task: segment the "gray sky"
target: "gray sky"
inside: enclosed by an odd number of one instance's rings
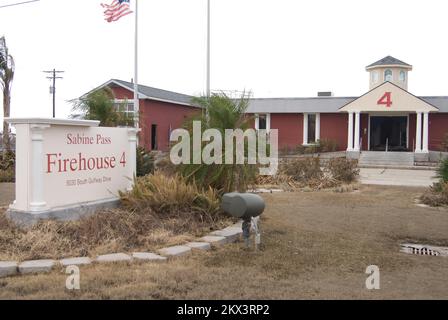
[[[368,91],[368,77],[365,66],[387,55],[391,55],[415,66],[409,77],[409,91],[417,95],[448,95],[446,76],[448,72],[447,57],[448,1],[444,0],[308,0],[212,0],[212,47],[211,84],[212,90],[251,90],[255,97],[315,96],[317,92],[331,90],[338,96],[358,96]],[[42,71],[54,68],[65,70],[64,79],[57,82],[57,117],[67,117],[71,107],[66,101],[77,97],[112,78],[117,78],[130,81],[133,76],[133,16],[129,15],[113,23],[105,23],[100,3],[111,3],[113,0],[43,0],[26,5],[0,9],[0,35],[5,35],[9,49],[16,62],[16,72],[12,92],[12,116],[28,116],[51,117],[50,83]],[[138,0],[140,22],[139,83],[155,87],[190,94],[199,94],[205,90],[206,0]],[[1,5],[23,0],[0,0]]]

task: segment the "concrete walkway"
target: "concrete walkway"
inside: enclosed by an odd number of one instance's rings
[[[433,177],[437,174],[432,170],[422,170],[400,169],[371,168],[370,168],[360,168],[360,181],[362,184],[385,185],[405,186],[426,187],[431,185],[438,180]]]

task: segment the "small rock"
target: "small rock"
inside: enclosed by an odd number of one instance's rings
[[[162,262],[167,260],[167,258],[153,253],[145,252],[134,252],[132,255],[133,258],[138,260],[147,261]]]
[[[191,248],[187,246],[171,246],[173,247],[168,247],[160,249],[158,251],[161,255],[171,257],[176,257],[185,255],[190,253],[191,252]]]
[[[9,276],[14,275],[18,273],[18,264],[17,262],[9,261],[0,261],[0,278]]]
[[[42,259],[44,260],[35,260],[25,261],[18,265],[19,272],[23,274],[36,273],[50,272],[54,266],[56,261],[47,259]]]
[[[211,247],[210,243],[206,242],[190,242],[185,245],[193,249],[200,250],[209,250]]]
[[[87,265],[92,263],[91,259],[87,257],[78,257],[76,258],[68,258],[60,260],[61,265],[64,267],[66,267],[72,265]]]
[[[99,262],[122,262],[131,261],[132,259],[129,255],[122,253],[114,253],[116,254],[111,254],[101,255],[96,258],[96,261]]]

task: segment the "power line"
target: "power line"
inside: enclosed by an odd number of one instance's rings
[[[56,79],[63,79],[63,77],[57,76],[57,74],[64,73],[64,71],[58,71],[55,69],[51,70],[42,72],[47,73],[53,74],[51,76],[47,77],[48,79],[52,80],[52,86],[50,86],[50,92],[53,96],[53,118],[55,118],[55,95],[56,89],[55,87],[56,83]]]
[[[1,5],[0,8],[2,8],[14,6],[30,3],[39,1],[41,0],[29,0],[31,1],[27,1],[16,3],[14,3],[6,5]]]

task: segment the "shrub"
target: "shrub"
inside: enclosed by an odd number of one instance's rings
[[[445,159],[441,161],[436,171],[436,177],[442,182],[448,182],[448,159]]]
[[[11,168],[14,169],[15,165],[15,154],[12,152],[7,152],[4,154],[0,152],[0,170],[7,170]]]
[[[420,198],[420,199],[423,203],[434,207],[448,205],[448,182],[437,182],[439,183],[434,183]]]
[[[446,133],[443,138],[441,145],[441,151],[448,152],[448,133]]]
[[[214,221],[215,217],[220,211],[220,202],[217,192],[211,188],[204,190],[199,187],[194,183],[188,183],[186,179],[179,175],[167,176],[159,172],[152,174],[136,178],[132,190],[128,192],[120,192],[121,202],[126,209],[138,212],[144,211],[149,209],[159,215],[167,217],[180,215],[192,217],[195,217],[202,221],[206,219]]]
[[[359,174],[359,170],[357,167],[357,161],[355,160],[343,158],[332,158],[327,162],[326,169],[331,175],[334,179],[346,183],[350,183],[356,180]]]
[[[323,152],[321,153],[329,152],[333,152],[337,151],[338,147],[338,145],[336,141],[334,140],[326,139],[322,139],[318,141],[318,152]]]
[[[0,168],[0,183],[7,182],[15,182],[15,172],[14,168],[8,168],[10,169],[2,170]]]
[[[321,179],[323,175],[320,165],[320,158],[299,158],[297,159],[293,159],[286,162],[280,166],[280,173],[291,177],[295,181],[307,184],[306,183],[310,180],[315,179]]]
[[[136,171],[137,177],[143,176],[154,172],[154,155],[146,150],[146,149],[140,146],[138,146],[136,152]]]
[[[244,131],[250,127],[252,119],[246,116],[246,111],[249,101],[249,95],[243,93],[239,99],[234,99],[229,97],[224,93],[215,93],[208,97],[201,97],[192,99],[194,103],[201,106],[206,111],[187,120],[185,126],[190,132],[191,145],[193,145],[193,121],[200,121],[202,131],[211,128],[218,130],[222,136],[222,164],[184,164],[177,166],[178,170],[186,179],[189,183],[196,183],[203,186],[210,186],[215,189],[220,193],[236,191],[245,192],[250,184],[256,180],[257,165],[241,164],[225,164],[225,157],[226,153],[236,154],[234,145],[234,150],[225,150],[225,129],[240,129]],[[245,153],[247,156],[248,150],[248,144],[245,142]]]

